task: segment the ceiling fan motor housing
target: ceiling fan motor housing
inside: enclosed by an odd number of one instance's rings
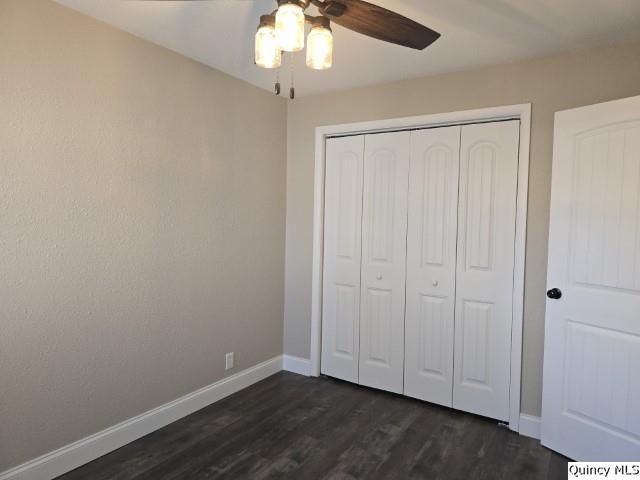
[[[346,10],[346,6],[342,3],[334,1],[327,1],[321,8],[322,14],[332,17],[338,17],[342,15]]]

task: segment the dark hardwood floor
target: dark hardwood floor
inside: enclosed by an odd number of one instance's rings
[[[436,406],[397,395],[370,389],[327,378],[313,379],[286,372],[281,372],[232,396],[165,427],[59,478],[64,480],[149,479],[259,479],[282,478],[301,480],[326,479],[483,479],[491,480],[566,479],[566,459],[544,448],[535,440],[517,435],[494,421]]]

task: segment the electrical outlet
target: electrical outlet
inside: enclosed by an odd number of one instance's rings
[[[228,370],[232,369],[234,366],[234,352],[230,352],[225,355],[225,369]]]

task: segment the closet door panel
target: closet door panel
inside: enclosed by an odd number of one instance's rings
[[[455,357],[453,406],[458,409],[506,421],[509,417],[509,397],[515,228],[517,185],[519,121],[510,121],[463,126],[461,138],[456,293]]]
[[[406,395],[451,407],[453,386],[453,361],[457,215],[460,138],[461,127],[455,126],[411,132],[411,150],[408,210],[406,306],[405,335],[405,360],[404,391]]]
[[[362,250],[359,383],[369,386],[399,393],[403,392],[405,277],[408,175],[409,167],[409,131],[369,135],[365,137],[362,229]]]
[[[357,383],[358,378],[360,304],[361,234],[362,208],[362,191],[364,140],[363,136],[328,139],[326,145],[325,209],[322,344],[321,370],[323,374]]]

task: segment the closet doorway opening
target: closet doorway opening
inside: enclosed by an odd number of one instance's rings
[[[509,301],[507,305],[510,311],[501,313],[503,319],[510,313],[511,324],[508,333],[510,340],[507,356],[510,364],[503,374],[502,388],[507,390],[502,397],[503,404],[499,414],[489,415],[507,422],[512,430],[519,431],[520,411],[522,336],[527,209],[531,104],[518,105],[369,122],[320,127],[316,129],[315,157],[314,216],[311,353],[311,374],[318,377],[321,373],[323,326],[323,313],[325,269],[327,265],[325,261],[325,196],[327,168],[327,146],[338,142],[329,143],[330,139],[359,136],[374,139],[378,133],[407,132],[394,137],[400,140],[399,151],[410,150],[409,144],[402,146],[407,139],[422,132],[449,127],[457,127],[459,132],[468,130],[469,134],[460,135],[460,141],[466,135],[470,142],[477,141],[472,138],[477,127],[470,127],[476,124],[486,124],[489,128],[491,123],[500,122],[505,125],[510,123],[516,144],[511,153],[514,182],[512,194],[514,205],[513,238],[507,240],[513,242],[512,263],[513,274]],[[459,308],[479,308],[469,310],[470,315],[480,318],[484,305],[471,303],[455,307],[457,319],[459,315]],[[474,412],[474,408],[465,408],[464,395],[460,393],[458,404],[453,407]],[[406,390],[402,393],[431,401],[428,397],[420,397],[420,388],[417,394]],[[397,383],[391,381],[392,388],[379,387],[398,392]],[[402,370],[402,389],[406,381],[403,363]],[[463,387],[474,386],[472,382],[460,382]],[[470,186],[465,179],[455,177],[465,182],[464,190]],[[371,384],[371,380],[364,378],[362,384]],[[405,354],[403,344],[401,353],[395,352],[396,356]],[[403,270],[398,277],[408,278]],[[357,173],[362,182],[365,173]],[[399,311],[405,304],[393,307]],[[456,132],[454,128],[449,128],[448,132]],[[477,386],[481,393],[481,381]],[[483,407],[475,413],[483,413]],[[360,191],[367,186],[359,185]],[[465,254],[459,250],[457,256]],[[477,392],[469,391],[473,396]],[[455,189],[460,188],[456,182]],[[483,162],[473,162],[478,165]]]

